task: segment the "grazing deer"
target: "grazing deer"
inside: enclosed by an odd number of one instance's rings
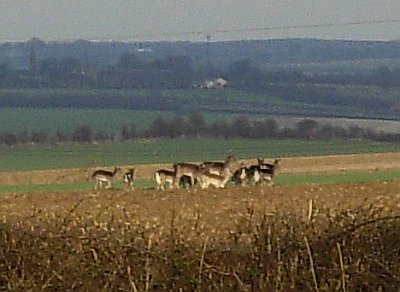
[[[218,175],[222,175],[225,169],[227,168],[229,169],[231,173],[233,173],[237,170],[238,166],[238,162],[234,155],[229,155],[225,160],[224,162],[213,162],[207,161],[202,163],[201,166],[206,169],[207,169],[209,173],[215,174]]]
[[[131,168],[126,172],[124,173],[123,178],[124,183],[127,188],[130,187],[133,191],[134,187],[133,184],[135,180],[136,176],[136,170],[135,168]]]
[[[110,171],[105,170],[101,169],[94,171],[92,175],[92,179],[94,179],[96,183],[95,184],[95,188],[96,190],[99,188],[103,188],[103,183],[107,183],[106,189],[107,188],[108,189],[112,187],[112,183],[118,171],[119,173],[120,169],[119,167],[114,167],[114,169],[112,172]]]
[[[188,163],[177,163],[173,165],[175,173],[174,184],[177,188],[180,188],[179,184],[183,176],[188,176],[190,179],[190,185],[193,186],[197,177],[201,171],[203,167],[199,165]]]
[[[219,175],[208,172],[206,171],[208,170],[204,169],[198,174],[197,175],[198,181],[199,179],[200,187],[203,189],[210,187],[208,186],[213,186],[217,188],[224,188],[226,184],[230,179],[231,178],[231,174],[228,168],[225,168],[223,175]]]

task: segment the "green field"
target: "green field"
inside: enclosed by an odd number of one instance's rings
[[[115,89],[99,90],[47,89],[0,89],[0,99],[10,100],[0,108],[0,132],[23,133],[42,132],[53,134],[57,131],[70,132],[78,126],[84,124],[89,126],[95,131],[110,134],[119,133],[124,125],[129,126],[134,123],[138,129],[147,128],[154,119],[160,115],[166,118],[170,118],[176,115],[180,116],[192,112],[201,112],[209,122],[219,118],[228,120],[233,117],[243,115],[252,118],[272,118],[281,116],[312,117],[338,117],[384,119],[390,119],[396,121],[396,117],[391,114],[386,115],[384,110],[376,111],[350,105],[325,104],[317,102],[311,104],[285,98],[273,96],[268,92],[253,92],[241,91],[228,88],[224,90],[206,90],[192,89],[170,90],[119,90]],[[385,101],[396,102],[400,93],[398,89],[385,90],[379,87],[369,86],[336,86],[335,90],[341,95],[358,100],[369,98]],[[320,85],[316,87],[324,92],[331,86]],[[144,108],[149,110],[140,110]]]
[[[88,125],[95,131],[110,134],[119,134],[123,126],[129,126],[134,124],[138,130],[148,128],[155,119],[160,116],[167,119],[171,119],[175,116],[186,117],[182,113],[169,111],[144,111],[112,109],[71,109],[55,108],[51,109],[41,108],[0,108],[0,132],[19,133],[25,132],[29,133],[38,132],[44,132],[53,135],[58,131],[71,132],[79,126],[84,125]],[[207,122],[214,122],[217,118],[229,121],[236,116],[246,116],[250,118],[272,118],[274,116],[251,114],[246,115],[229,113],[218,113],[206,112],[201,114]]]
[[[74,183],[54,184],[37,184],[15,185],[0,185],[0,193],[9,193],[30,192],[34,192],[38,191],[45,192],[70,191],[92,190],[95,185],[91,182],[82,182],[78,183]],[[144,188],[154,187],[154,182],[150,181],[135,181],[135,188],[143,189]],[[124,187],[122,182],[118,181],[113,184],[114,189],[123,189]]]
[[[365,183],[377,181],[396,181],[400,180],[400,172],[396,171],[392,172],[350,172],[346,173],[334,174],[298,174],[294,175],[290,174],[284,174],[274,177],[274,182],[279,185],[280,184],[284,185],[299,184],[320,184],[343,183]]]
[[[252,140],[234,139],[230,140],[218,139],[171,139],[169,140],[156,140],[129,142],[120,142],[104,144],[36,146],[0,147],[0,171],[4,172],[66,168],[90,167],[120,165],[158,163],[172,163],[182,161],[222,160],[231,152],[241,159],[262,157],[266,158],[342,154],[400,152],[400,144],[355,140],[315,141],[310,141],[286,139],[268,139]]]
[[[386,119],[397,120],[397,116],[390,107],[382,109],[367,106],[369,99],[393,103],[397,102],[400,90],[393,88],[389,90],[375,86],[333,86],[335,92],[342,97],[361,102],[362,106],[354,106],[350,103],[341,104],[327,103],[320,101],[306,102],[288,97],[285,91],[274,93],[267,90],[257,92],[236,90],[231,88],[220,90],[182,89],[151,90],[137,89],[132,90],[122,89],[75,90],[71,89],[0,89],[0,101],[5,100],[0,111],[0,133],[4,131],[18,132],[27,131],[42,131],[53,134],[56,130],[69,131],[79,125],[86,124],[97,130],[107,133],[115,133],[121,130],[122,125],[130,125],[133,121],[139,129],[145,127],[160,113],[166,117],[197,111],[202,112],[210,118],[238,115],[271,117],[280,115],[306,117],[337,117]],[[331,90],[332,86],[316,85],[314,89],[325,97]]]
[[[54,108],[50,109],[42,108],[0,108],[0,133],[20,133],[25,132],[29,134],[36,132],[43,132],[53,136],[58,131],[62,131],[66,133],[70,133],[79,126],[84,125],[90,126],[94,132],[99,132],[109,134],[117,134],[121,132],[123,126],[131,126],[133,123],[139,131],[148,128],[155,119],[160,116],[167,119],[173,118],[175,116],[188,117],[178,112],[166,111],[149,111],[110,109],[78,109]],[[343,119],[335,118],[314,118],[322,124],[330,124],[342,127],[347,128],[351,125],[357,125],[363,128],[370,128],[379,131],[398,133],[400,131],[398,121],[372,120]],[[293,128],[298,122],[305,118],[295,117],[254,114],[246,114],[223,112],[218,113],[214,112],[203,112],[202,115],[209,124],[217,119],[222,119],[228,122],[236,117],[243,116],[253,119],[275,119],[279,127],[286,127]]]
[[[334,174],[300,174],[292,175],[284,174],[276,176],[274,180],[274,185],[319,184],[346,183],[366,183],[380,181],[400,181],[400,172],[396,171],[394,172],[374,172],[370,173],[360,172],[354,172]],[[93,182],[82,182],[80,183],[52,184],[38,184],[16,185],[6,185],[0,186],[0,193],[6,193],[33,192],[37,191],[44,192],[71,191],[93,190]],[[136,181],[134,185],[136,189],[154,188],[156,184],[152,181],[139,180],[141,181]],[[115,182],[114,188],[119,189],[125,188],[122,182]]]
[[[117,110],[118,109],[68,109],[56,108],[52,109],[18,108],[2,108],[0,111],[0,132],[20,133],[24,131],[28,133],[44,131],[46,133],[53,134],[58,131],[71,132],[77,127],[81,125],[88,125],[95,131],[100,131],[103,133],[114,134],[120,132],[123,125],[130,126],[133,122],[138,129],[142,129],[148,127],[155,118],[160,115],[167,118],[175,116],[173,112],[145,111]]]

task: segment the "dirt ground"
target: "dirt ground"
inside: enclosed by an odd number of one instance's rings
[[[242,221],[254,218],[258,219],[264,214],[273,216],[277,213],[291,213],[302,220],[306,221],[310,211],[310,201],[313,216],[341,212],[353,212],[358,209],[381,208],[387,215],[400,215],[400,181],[394,182],[381,182],[358,184],[302,185],[290,186],[238,187],[232,186],[224,189],[156,191],[152,190],[137,190],[131,191],[119,190],[60,192],[51,193],[41,192],[26,194],[6,194],[1,196],[0,209],[0,218],[7,222],[23,222],[32,221],[30,225],[37,225],[52,218],[86,218],[99,221],[108,222],[115,220],[123,222],[128,221],[132,224],[140,224],[144,222],[158,228],[168,228],[174,216],[177,224],[183,222],[191,224],[208,233],[221,233],[225,235]]]
[[[125,190],[79,191],[44,192],[7,194],[1,196],[0,207],[0,216],[7,220],[14,218],[36,218],[52,216],[64,216],[70,213],[79,214],[109,216],[122,219],[128,215],[139,221],[154,222],[154,224],[169,224],[174,209],[178,218],[195,221],[201,216],[201,222],[219,230],[226,230],[234,227],[236,218],[242,218],[250,210],[256,214],[273,214],[280,211],[291,212],[307,218],[312,198],[314,210],[322,208],[336,211],[361,208],[370,206],[386,208],[388,213],[400,213],[400,181],[355,184],[303,185],[288,186],[238,187],[230,186],[225,189],[212,189],[204,190],[196,189],[186,190],[182,189],[170,191],[140,190],[129,191]],[[330,173],[348,171],[375,171],[400,170],[400,153],[378,154],[290,158],[282,158],[281,173],[308,173],[323,172]],[[26,183],[23,178],[29,178],[29,182],[38,183],[75,182],[85,180],[93,169],[70,169],[14,173],[0,173],[2,184]],[[140,179],[151,179],[153,170],[171,165],[136,165]],[[255,163],[255,161],[247,161],[247,163]]]
[[[350,171],[393,171],[400,170],[400,152],[395,153],[371,154],[343,155],[308,157],[282,158],[280,166],[280,173],[294,174],[295,173],[316,173],[321,172],[330,173]],[[68,183],[81,182],[89,180],[91,173],[96,169],[90,168],[82,168],[80,169],[59,169],[39,171],[30,171],[6,173],[7,172],[0,173],[0,185],[37,184]],[[154,164],[150,165],[129,165],[123,166],[123,170],[134,166],[137,170],[137,178],[147,180],[151,179],[155,170],[162,168],[167,168],[172,169],[172,164]],[[254,160],[242,160],[242,162],[248,165],[258,163]],[[110,171],[113,168],[109,167]]]
[[[271,232],[267,235],[273,240],[272,248],[281,246],[279,229],[282,225],[300,234],[310,228],[309,238],[316,267],[326,271],[322,258],[338,269],[331,256],[326,256],[326,250],[317,249],[320,238],[330,238],[335,230],[331,232],[333,220],[352,225],[376,218],[398,218],[400,214],[400,180],[388,182],[321,184],[235,187],[230,185],[225,189],[187,189],[159,191],[147,189],[124,190],[35,192],[29,193],[8,193],[0,196],[0,224],[5,228],[13,228],[16,238],[26,234],[44,238],[52,242],[69,240],[66,250],[58,249],[54,257],[54,246],[44,241],[35,251],[39,250],[40,259],[58,258],[58,253],[70,260],[59,264],[67,267],[88,261],[88,267],[93,267],[93,274],[99,273],[98,254],[107,259],[102,277],[111,269],[119,270],[112,260],[113,256],[131,246],[124,244],[140,243],[150,249],[150,243],[161,248],[171,238],[182,244],[181,250],[189,243],[205,249],[207,243],[208,263],[220,249],[223,254],[231,248],[235,240],[239,249],[251,245],[257,229],[265,218]],[[294,158],[283,158],[281,173],[297,173],[400,170],[400,153],[384,154]],[[34,172],[14,174],[1,173],[1,182],[18,183],[24,175],[33,182],[69,182],[85,180],[91,169]],[[139,165],[138,170],[140,178],[149,179],[154,170],[169,165]],[[353,249],[344,255],[345,263],[350,262],[355,250],[360,253],[358,245],[349,244]],[[35,253],[28,249],[27,239],[20,243],[27,253],[17,259],[25,259]],[[387,267],[387,261],[378,253],[377,270],[385,272],[381,267]],[[391,236],[384,248],[372,247],[373,251],[392,251]],[[19,255],[14,242],[11,246],[13,254]],[[240,265],[247,265],[241,256],[236,259]],[[44,264],[46,273],[55,272]],[[397,265],[392,272],[397,281]],[[145,257],[143,256],[138,274],[140,274]],[[374,257],[375,253],[369,252],[366,257]],[[340,241],[344,250],[347,241]],[[124,259],[132,254],[128,253],[123,255]],[[168,253],[163,250],[163,260]],[[387,259],[396,257],[389,253]],[[366,273],[366,279],[373,277]],[[292,242],[288,247],[297,246]],[[87,274],[87,268],[81,271]],[[300,286],[304,288],[304,279]],[[320,271],[319,280],[323,276]],[[146,255],[145,249],[141,254]],[[67,277],[66,271],[62,276]]]

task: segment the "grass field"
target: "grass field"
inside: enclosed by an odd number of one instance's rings
[[[79,125],[86,124],[97,130],[114,133],[121,130],[122,125],[130,125],[133,121],[138,128],[146,127],[163,109],[162,115],[168,117],[180,112],[188,113],[194,111],[203,111],[207,119],[214,119],[218,117],[228,118],[239,114],[254,117],[268,117],[282,115],[286,116],[315,117],[345,117],[354,118],[359,117],[379,118],[396,120],[396,114],[386,114],[384,109],[374,113],[374,108],[364,109],[348,105],[322,104],[316,102],[312,104],[274,97],[268,92],[254,92],[240,91],[228,88],[224,90],[203,90],[195,89],[173,90],[84,90],[62,89],[0,89],[0,99],[9,100],[2,105],[0,112],[0,132],[4,131],[21,132],[43,131],[53,133],[58,130],[69,131]],[[395,102],[398,98],[399,93],[398,89],[385,90],[379,87],[363,86],[338,86],[334,89],[342,95],[358,99],[371,98],[379,100],[387,100]],[[321,90],[325,90],[325,86],[321,86]],[[161,105],[157,102],[166,104]],[[147,111],[137,110],[146,109]]]
[[[120,133],[123,126],[129,126],[133,123],[138,130],[148,128],[155,119],[160,116],[167,119],[177,116],[186,117],[183,113],[168,111],[154,111],[134,110],[112,109],[78,109],[56,108],[0,108],[0,132],[20,133],[25,131],[29,133],[41,131],[53,135],[58,131],[71,132],[77,127],[81,125],[88,125],[95,131],[101,131],[102,133],[115,134]],[[228,121],[237,116],[246,116],[250,118],[277,118],[273,116],[253,114],[215,113],[209,112],[205,112],[201,114],[207,122],[212,122],[218,118]]]
[[[279,186],[294,185],[302,185],[313,184],[318,185],[344,183],[362,183],[381,182],[400,181],[400,171],[387,171],[385,172],[355,172],[327,174],[326,173],[318,174],[285,174],[277,176],[274,180],[274,184]],[[92,182],[81,182],[77,183],[41,184],[0,185],[0,193],[18,193],[41,192],[75,191],[87,191],[92,190],[94,186]],[[155,187],[155,182],[150,180],[137,180],[134,184],[135,189],[146,189]],[[125,188],[121,181],[114,183],[113,188],[121,190]],[[235,186],[228,186],[228,188]]]
[[[162,115],[167,117],[177,114],[182,115],[179,109],[186,113],[201,111],[209,118],[225,116],[230,116],[230,110],[234,113],[242,112],[250,116],[254,114],[249,111],[240,109],[240,103],[257,104],[266,100],[270,103],[281,103],[266,94],[259,94],[233,90],[213,91],[189,89],[179,90],[85,90],[59,89],[18,89],[12,90],[0,89],[0,98],[11,99],[10,106],[4,104],[0,110],[1,130],[11,130],[19,132],[19,130],[69,130],[80,124],[85,123],[97,129],[118,131],[123,124],[128,125],[133,121],[140,128],[147,126],[152,119],[160,113],[160,109],[163,109]],[[204,108],[223,99],[223,104],[228,103],[237,104],[232,107],[222,107],[217,115]],[[169,106],[157,106],[157,102],[166,100]],[[74,99],[76,104],[71,100],[71,104],[67,101]],[[98,104],[94,100],[99,100]],[[21,121],[17,117],[22,117]]]
[[[54,138],[56,131],[61,131],[65,133],[70,133],[79,126],[83,125],[87,125],[95,132],[99,132],[111,135],[121,133],[122,127],[134,124],[137,130],[142,130],[149,127],[156,117],[161,116],[166,119],[170,119],[176,116],[187,118],[183,113],[168,111],[146,111],[114,109],[96,109],[36,108],[0,108],[0,133],[20,133],[25,132],[29,134],[36,132],[43,132]],[[399,121],[363,119],[319,118],[315,118],[321,125],[325,124],[329,124],[344,128],[355,125],[364,128],[372,129],[378,132],[383,132],[400,133],[400,125]],[[202,115],[207,122],[211,123],[217,119],[222,119],[228,122],[237,117],[246,117],[250,119],[274,119],[277,123],[279,127],[295,128],[296,124],[304,118],[299,117],[253,114],[245,114],[224,112],[218,113],[214,112],[203,112]]]
[[[13,291],[89,291],[95,289],[101,291],[154,291],[159,290],[178,291],[396,291],[400,283],[399,249],[400,215],[400,166],[397,162],[400,154],[400,145],[358,141],[239,140],[170,140],[96,145],[1,148],[2,168],[15,172],[0,173],[0,182],[6,173],[20,183],[0,186],[0,245],[3,249],[0,253],[0,290]],[[112,190],[93,191],[93,182],[84,181],[87,169],[80,169],[75,183],[35,183],[32,175],[35,171],[17,172],[23,169],[46,169],[36,172],[45,182],[65,176],[62,169],[57,171],[53,168],[139,163],[140,172],[150,172],[161,165],[149,165],[140,163],[224,159],[230,151],[240,158],[272,157],[283,156],[281,170],[274,179],[275,187],[235,187],[230,185],[225,189],[187,189],[160,191],[153,190],[154,182],[149,180],[137,180],[134,191],[125,190],[120,180]],[[324,156],[325,154],[368,153],[363,155]]]
[[[2,108],[0,111],[0,117],[1,131],[6,132],[12,132],[20,133],[24,131],[29,133],[43,131],[46,133],[53,134],[60,130],[68,133],[73,131],[77,127],[84,124],[89,126],[95,131],[99,131],[110,134],[119,133],[124,125],[129,127],[133,122],[138,129],[142,129],[148,127],[155,118],[162,113],[163,118],[173,117],[174,113],[170,112],[148,111],[138,111],[111,109],[66,109],[56,108],[52,109],[28,108]]]
[[[283,175],[277,176],[274,180],[275,184],[280,185],[291,185],[316,184],[320,185],[323,184],[346,183],[366,183],[380,181],[400,181],[400,172],[395,171],[393,172],[356,172],[328,174],[299,174]]]
[[[182,161],[223,160],[229,152],[241,159],[263,157],[273,158],[278,157],[309,156],[340,154],[400,152],[400,144],[384,143],[367,141],[351,140],[321,141],[310,141],[283,139],[242,140],[234,139],[230,140],[218,139],[173,139],[169,140],[154,140],[119,143],[79,145],[0,147],[0,172],[66,168],[92,167],[103,166],[158,163],[172,163]]]

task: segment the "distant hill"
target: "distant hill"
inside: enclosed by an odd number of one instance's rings
[[[256,40],[215,42],[145,42],[141,43],[89,41],[81,40],[70,42],[44,42],[39,39],[33,39],[27,42],[0,44],[0,107],[116,108],[155,111],[163,110],[188,112],[193,111],[302,116],[312,116],[391,119],[398,120],[400,111],[400,41],[354,41],[307,39]],[[226,89],[203,89],[204,82],[217,77],[222,77],[227,80]]]
[[[341,70],[351,71],[379,65],[400,66],[400,41],[352,41],[308,39],[281,39],[214,42],[145,42],[141,43],[92,41],[79,40],[72,42],[44,42],[39,39],[33,39],[26,42],[0,44],[0,64],[6,64],[19,69],[28,68],[30,48],[34,47],[39,60],[50,57],[59,58],[71,57],[86,62],[104,65],[114,64],[125,53],[136,53],[142,60],[151,60],[168,56],[182,55],[191,58],[195,65],[204,65],[211,64],[215,66],[226,66],[239,59],[248,59],[264,69],[284,68],[308,70]]]

